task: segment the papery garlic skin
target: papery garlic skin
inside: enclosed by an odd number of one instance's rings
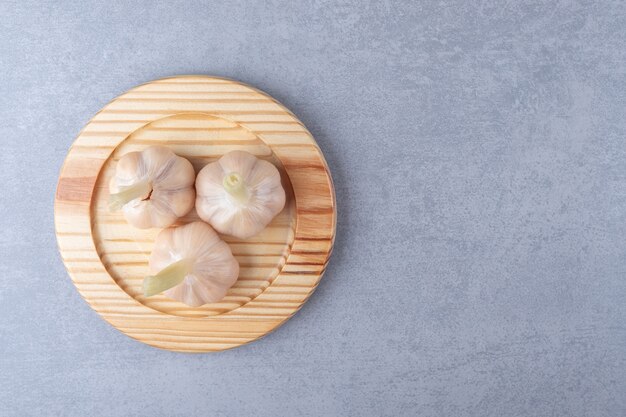
[[[196,210],[200,218],[211,224],[215,229],[221,233],[244,239],[254,236],[266,227],[277,214],[281,212],[285,204],[285,192],[282,186],[280,174],[277,168],[269,162],[262,160],[247,152],[241,151],[232,151],[222,157],[217,161],[206,166],[200,171],[196,179]]]
[[[217,302],[225,296],[228,290],[237,280],[239,273],[239,265],[228,246],[209,225],[203,222],[194,222],[183,226],[165,229],[158,234],[149,262],[151,272],[156,274],[175,263],[183,260],[187,263],[188,268],[181,283],[163,292],[167,297],[180,301],[190,306],[197,307],[207,303]]]
[[[186,159],[177,155],[168,148],[161,146],[151,146],[140,152],[130,152],[121,157],[117,164],[115,174],[111,180],[109,186],[112,199],[122,191],[134,188],[143,194],[123,204],[122,209],[126,220],[132,225],[138,228],[144,229],[157,227],[161,228],[170,226],[179,218],[188,213],[193,207],[195,199],[195,190],[193,186],[195,179],[195,172],[190,162]]]

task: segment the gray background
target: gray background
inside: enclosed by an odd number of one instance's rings
[[[57,415],[250,416],[626,416],[626,10],[623,2],[544,1],[424,2],[238,2],[0,2],[0,165],[0,416]],[[251,345],[218,354],[189,355],[157,350],[131,340],[105,323],[78,295],[60,262],[53,231],[53,201],[57,176],[68,148],[83,125],[108,101],[133,86],[160,77],[187,73],[215,74],[242,80],[270,93],[299,115],[317,139],[334,174],[339,214],[336,248],[322,284],[304,308],[280,330]]]

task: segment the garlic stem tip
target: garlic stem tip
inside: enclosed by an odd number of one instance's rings
[[[231,172],[224,176],[222,183],[225,190],[234,198],[238,201],[244,203],[248,200],[248,191],[243,177],[239,173],[235,172]]]
[[[145,277],[143,283],[143,290],[144,296],[149,297],[160,293],[174,287],[182,282],[186,276],[191,272],[191,263],[186,259],[182,259],[171,264],[155,275]]]
[[[120,191],[118,193],[110,194],[109,199],[109,206],[110,210],[118,210],[131,201],[144,196],[149,196],[152,189],[152,184],[147,181],[140,181],[130,186],[120,187]]]

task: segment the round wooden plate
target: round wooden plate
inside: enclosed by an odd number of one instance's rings
[[[156,347],[177,351],[195,352],[218,351],[242,345],[263,336],[279,326],[299,309],[319,283],[332,250],[335,235],[336,209],[332,180],[325,160],[313,137],[298,119],[282,105],[265,93],[235,81],[207,76],[178,76],[154,81],[134,88],[106,105],[84,128],[70,149],[59,178],[55,202],[55,222],[57,239],[64,263],[79,293],[105,320],[130,337]],[[166,146],[190,160],[197,171],[231,150],[245,150],[274,163],[280,171],[287,196],[286,207],[261,234],[246,240],[224,237],[241,265],[239,279],[221,302],[193,308],[162,295],[146,298],[142,295],[142,279],[148,272],[148,259],[159,230],[139,230],[128,225],[120,212],[110,212],[107,205],[109,180],[120,157],[128,152],[142,149],[154,144]],[[195,210],[178,222],[184,224],[198,219]]]

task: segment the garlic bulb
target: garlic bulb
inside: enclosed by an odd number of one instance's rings
[[[206,223],[197,221],[183,226],[166,229],[160,232],[156,239],[155,246],[149,260],[150,271],[157,274],[144,279],[144,296],[150,296],[165,291],[166,296],[194,307],[221,300],[226,294],[229,288],[236,282],[239,272],[239,264],[232,254],[228,245],[220,239],[216,232]]]
[[[217,161],[206,166],[199,172],[196,181],[196,211],[201,218],[212,225],[217,231],[243,239],[250,237],[258,233],[269,224],[272,219],[282,210],[285,204],[285,192],[281,184],[280,174],[275,166],[268,162],[257,158],[248,152],[240,151],[232,151],[222,157]]]
[[[188,213],[194,205],[195,193],[193,186],[195,178],[195,172],[190,162],[184,158],[178,156],[166,147],[158,146],[151,146],[140,152],[130,152],[121,157],[116,167],[115,175],[111,180],[109,188],[111,193],[109,201],[111,210],[122,208],[126,220],[133,226],[143,229],[154,227],[167,227],[171,225],[180,217]]]

